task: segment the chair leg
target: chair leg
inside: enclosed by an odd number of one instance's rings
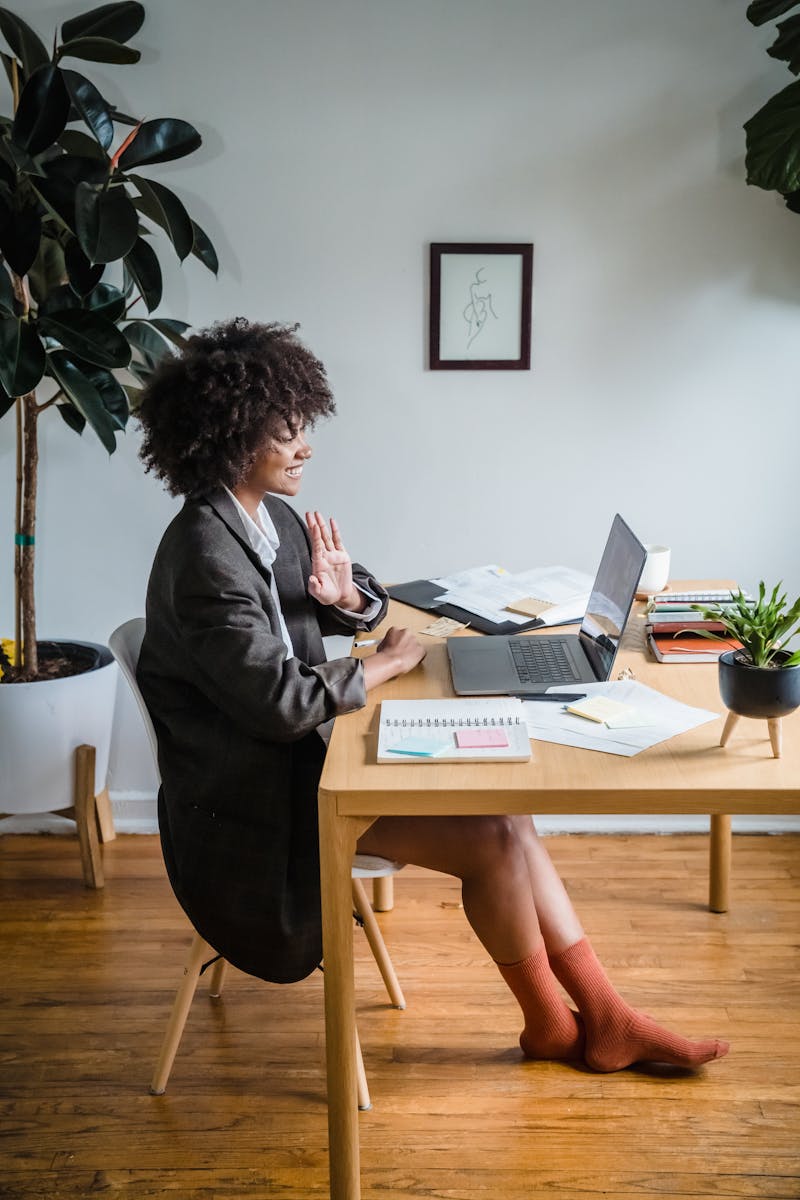
[[[178,988],[150,1088],[151,1094],[160,1095],[164,1093],[178,1047],[180,1042],[203,962],[209,955],[213,955],[214,951],[200,935],[195,931],[184,971],[184,976]]]
[[[406,1005],[405,999],[377,922],[360,878],[352,878],[352,887],[354,907],[363,921],[367,939],[380,971],[392,1005],[399,1009],[405,1009]]]
[[[356,1030],[355,1042],[356,1046],[356,1058],[358,1093],[358,1106],[359,1110],[364,1111],[371,1109],[372,1105],[367,1082],[363,1059],[360,1042],[357,1029]]]
[[[220,957],[215,963],[212,968],[209,984],[209,996],[212,998],[218,998],[221,996],[227,971],[228,963],[224,958]]]

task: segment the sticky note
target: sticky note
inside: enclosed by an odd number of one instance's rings
[[[507,734],[502,728],[480,728],[460,729],[456,731],[456,739],[459,749],[471,749],[505,747],[509,745]]]
[[[566,710],[571,713],[599,723],[606,723],[610,720],[627,716],[633,712],[632,706],[616,701],[604,696],[591,696],[567,705]]]
[[[387,747],[387,751],[394,754],[421,757],[434,757],[445,752],[449,747],[447,743],[441,739],[420,734],[409,734],[394,746]]]

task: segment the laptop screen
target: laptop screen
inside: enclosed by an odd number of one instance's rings
[[[619,514],[616,513],[600,563],[579,634],[582,645],[599,679],[608,679],[646,558],[645,549]]]

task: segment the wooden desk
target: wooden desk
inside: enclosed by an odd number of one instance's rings
[[[723,720],[711,722],[628,758],[536,741],[530,763],[378,765],[375,760],[379,701],[387,699],[452,696],[445,645],[433,639],[427,656],[418,669],[370,694],[366,708],[337,720],[319,788],[331,1192],[331,1200],[360,1200],[350,867],[357,839],[380,815],[526,813],[614,814],[707,813],[711,816],[710,867],[711,908],[726,909],[730,858],[730,814],[792,814],[800,811],[800,711],[784,719],[783,758],[773,759],[765,721],[741,721],[726,748],[718,746]],[[662,666],[645,653],[642,605],[637,606],[629,622],[612,676],[629,667],[637,679],[690,704],[725,714],[718,695],[716,665]],[[387,623],[419,630],[430,620],[426,614],[393,602]]]

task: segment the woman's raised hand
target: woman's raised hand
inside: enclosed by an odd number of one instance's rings
[[[306,522],[311,539],[312,569],[308,585],[309,594],[324,606],[333,605],[352,611],[361,611],[364,605],[363,594],[353,585],[352,568],[350,557],[342,543],[338,526],[334,518],[330,517],[330,530],[320,512],[306,512]]]

